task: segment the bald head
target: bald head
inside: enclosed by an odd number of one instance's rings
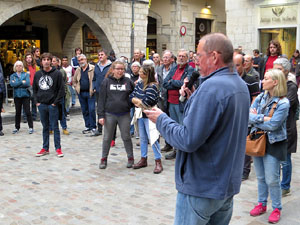
[[[244,72],[244,67],[243,69],[244,61],[244,57],[240,54],[236,54],[233,59],[234,64],[239,75],[242,76]]]
[[[253,61],[252,56],[250,55],[245,55],[244,58],[244,68],[246,71],[247,72],[251,69],[253,64],[252,65]]]

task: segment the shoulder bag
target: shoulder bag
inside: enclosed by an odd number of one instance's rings
[[[266,147],[266,141],[267,136],[265,131],[258,131],[248,135],[246,141],[246,155],[250,156],[261,157],[265,155]],[[270,111],[268,116],[272,118],[273,114],[278,102],[275,102],[273,105],[271,110]]]

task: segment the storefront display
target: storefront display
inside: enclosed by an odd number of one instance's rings
[[[83,53],[86,55],[88,62],[98,63],[98,50],[101,49],[101,45],[96,37],[92,32],[89,27],[85,25],[84,27],[83,25],[83,38],[84,36],[83,45]]]
[[[34,47],[36,47],[40,48],[40,40],[0,40],[0,58],[2,66],[4,71],[4,75],[6,78],[11,74],[13,73],[13,66],[16,61],[19,60],[23,61],[24,56],[27,52],[31,52]]]

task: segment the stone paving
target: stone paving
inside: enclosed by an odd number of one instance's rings
[[[62,150],[66,157],[60,158],[56,157],[53,145],[53,135],[50,140],[50,155],[38,158],[34,154],[39,151],[42,145],[41,122],[34,122],[35,133],[29,136],[27,124],[22,123],[20,132],[16,135],[10,134],[15,126],[11,124],[4,125],[5,136],[0,137],[0,166],[1,170],[0,183],[0,224],[6,225],[31,224],[67,224],[74,225],[97,224],[159,225],[168,225],[173,223],[176,194],[174,179],[174,161],[163,160],[164,171],[157,175],[153,174],[154,162],[152,151],[149,147],[149,156],[148,167],[138,170],[126,169],[127,159],[119,133],[116,142],[116,147],[111,148],[107,170],[99,170],[98,166],[101,153],[101,146],[102,136],[96,137],[90,137],[81,133],[83,127],[83,120],[81,115],[71,115],[71,120],[68,124],[70,133],[69,137],[62,134]],[[271,208],[270,203],[267,214],[254,218],[249,216],[249,211],[257,201],[257,192],[255,175],[253,170],[248,180],[243,182],[240,195],[235,196],[233,216],[230,225],[255,225],[268,224],[267,219]],[[288,225],[300,224],[297,214],[300,206],[299,195],[300,179],[300,158],[297,154],[293,154],[293,178],[291,194],[283,199],[282,220],[277,224]],[[135,146],[137,140],[133,137],[135,160],[139,160],[140,154],[139,148]]]

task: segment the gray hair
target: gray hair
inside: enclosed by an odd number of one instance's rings
[[[121,62],[125,65],[125,72],[127,70],[128,66],[128,64],[125,58],[121,57],[117,59],[114,61]]]
[[[132,63],[131,66],[131,67],[136,66],[141,67],[140,63],[136,61]]]
[[[13,67],[13,71],[16,72],[16,66],[19,65],[20,65],[24,68],[23,62],[18,60],[19,61],[16,61]]]
[[[179,49],[178,54],[181,52],[184,52],[187,57],[188,57],[188,51],[184,49]]]
[[[144,61],[143,62],[143,66],[150,66],[155,67],[155,63],[151,60],[146,60]]]
[[[85,55],[84,54],[80,54],[77,58],[81,57],[82,58],[87,59]]]
[[[291,65],[288,59],[286,58],[279,57],[281,58],[277,58],[273,63],[273,65],[277,64],[282,66],[284,70],[289,72],[291,68]]]

